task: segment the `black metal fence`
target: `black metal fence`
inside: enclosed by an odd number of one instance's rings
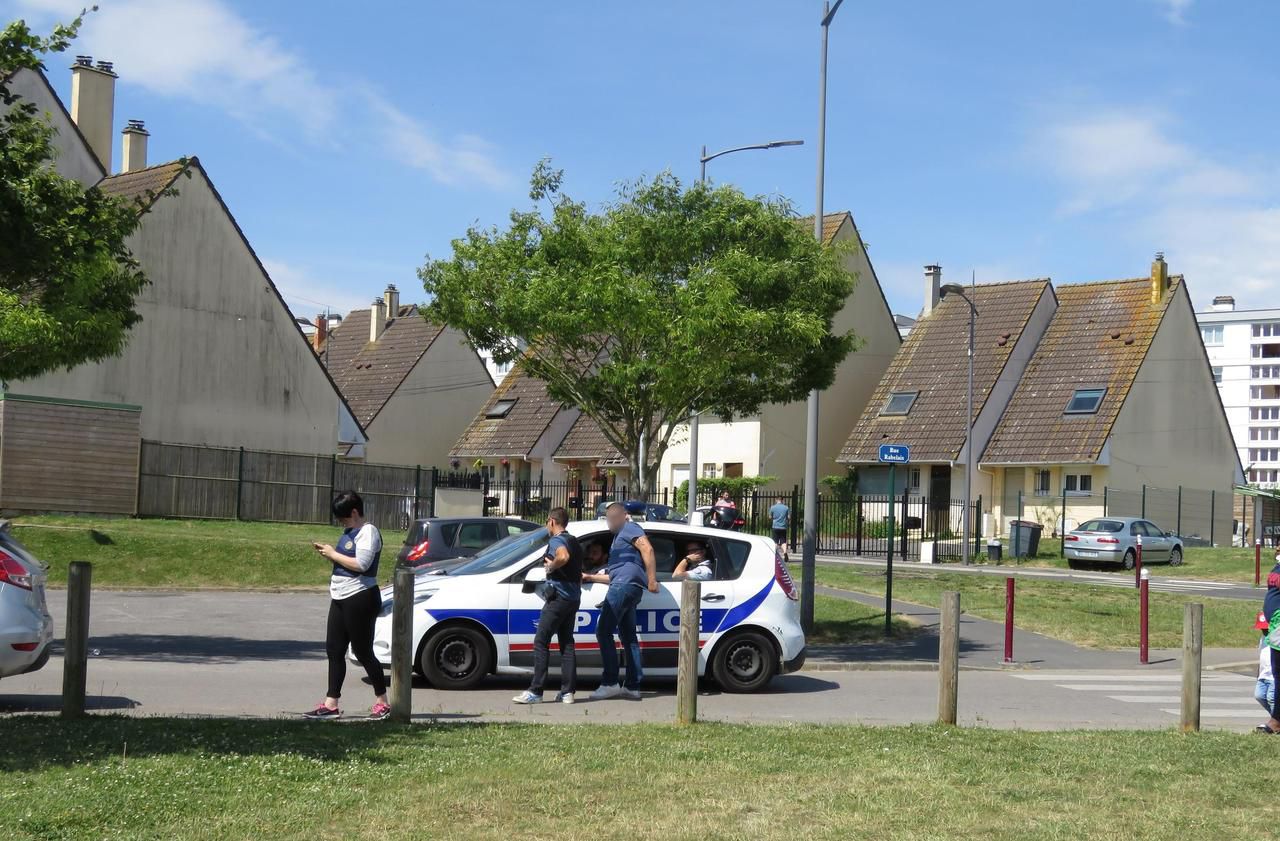
[[[404,530],[415,517],[431,515],[434,502],[434,487],[442,474],[431,468],[369,464],[342,461],[333,456],[311,455],[142,441],[137,510],[140,517],[224,519],[306,523],[331,523],[331,503],[336,491],[353,488],[365,499],[367,518],[381,529]]]

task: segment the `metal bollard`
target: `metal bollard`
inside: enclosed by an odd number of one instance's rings
[[[1139,588],[1143,566],[1142,557],[1143,553],[1142,546],[1142,536],[1137,534],[1136,539],[1135,578],[1135,589]]]
[[[1140,589],[1140,644],[1139,648],[1140,664],[1149,664],[1149,570],[1144,569],[1141,574]]]
[[[685,579],[681,588],[677,685],[676,695],[677,701],[676,720],[678,724],[691,724],[697,721],[697,700],[700,616],[700,581]]]
[[[82,717],[86,710],[87,664],[92,567],[89,562],[70,562],[68,574],[67,609],[64,651],[62,700],[62,718]]]
[[[1261,582],[1261,539],[1255,539],[1255,587],[1259,587]]]
[[[416,575],[411,567],[397,566],[394,574],[393,595],[390,698],[391,719],[399,723],[409,723],[411,719],[412,703],[412,635],[413,625],[412,614]]]

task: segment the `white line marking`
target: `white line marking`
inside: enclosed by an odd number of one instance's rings
[[[1086,681],[1177,682],[1182,680],[1180,671],[1163,674],[1122,672],[1078,674],[1066,673],[1034,674],[1019,674],[1013,675],[1020,679],[1034,681],[1063,681],[1075,683]],[[1239,675],[1218,673],[1202,675],[1202,682],[1255,682],[1253,678],[1249,678]]]
[[[1251,711],[1231,710],[1201,709],[1201,718],[1246,718],[1257,719],[1261,722],[1261,717],[1266,715],[1259,710]],[[1175,715],[1180,715],[1181,711],[1177,708],[1163,709],[1160,711]]]
[[[1114,700],[1129,703],[1159,703],[1180,704],[1181,698],[1174,696],[1113,695],[1108,697]],[[1202,697],[1202,703],[1219,704],[1239,704],[1256,705],[1257,701],[1253,697],[1245,696],[1238,697]]]
[[[1081,691],[1110,692],[1132,692],[1149,691],[1153,689],[1167,689],[1173,687],[1156,687],[1140,684],[1126,684],[1120,683],[1110,684],[1087,683],[1083,684],[1060,683],[1055,685],[1059,688]]]

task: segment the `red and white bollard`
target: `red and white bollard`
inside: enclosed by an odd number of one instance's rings
[[[1260,539],[1255,539],[1255,587],[1259,587],[1261,580],[1261,549],[1262,543]]]
[[[1005,636],[1004,641],[1004,663],[1013,663],[1014,613],[1015,587],[1015,577],[1006,577],[1006,584]]]
[[[1142,557],[1142,536],[1137,534],[1136,539],[1135,577],[1135,588],[1139,588],[1143,568]]]
[[[1140,637],[1139,654],[1140,664],[1148,664],[1149,660],[1149,600],[1148,596],[1149,588],[1149,570],[1143,569],[1140,576]]]

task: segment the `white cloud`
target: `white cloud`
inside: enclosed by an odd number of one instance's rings
[[[1180,26],[1187,24],[1186,14],[1192,5],[1193,0],[1157,0],[1164,7],[1166,19],[1172,24]]]
[[[297,317],[312,318],[318,313],[328,311],[344,315],[354,309],[368,308],[370,302],[381,290],[363,291],[357,289],[350,283],[319,278],[310,270],[296,264],[276,259],[264,259],[263,264],[290,310]]]
[[[341,143],[341,124],[368,125],[384,138],[383,153],[398,164],[416,169],[443,183],[497,187],[508,182],[490,144],[464,132],[447,142],[438,140],[424,123],[396,107],[374,85],[352,80],[348,74],[323,73],[312,66],[302,54],[249,24],[220,0],[105,0],[100,11],[89,14],[73,51],[115,61],[123,85],[135,85],[159,95],[215,107],[250,125],[256,133],[277,139],[296,138],[312,145],[326,146]],[[83,8],[83,0],[19,0],[23,6],[52,20],[68,20]]]

